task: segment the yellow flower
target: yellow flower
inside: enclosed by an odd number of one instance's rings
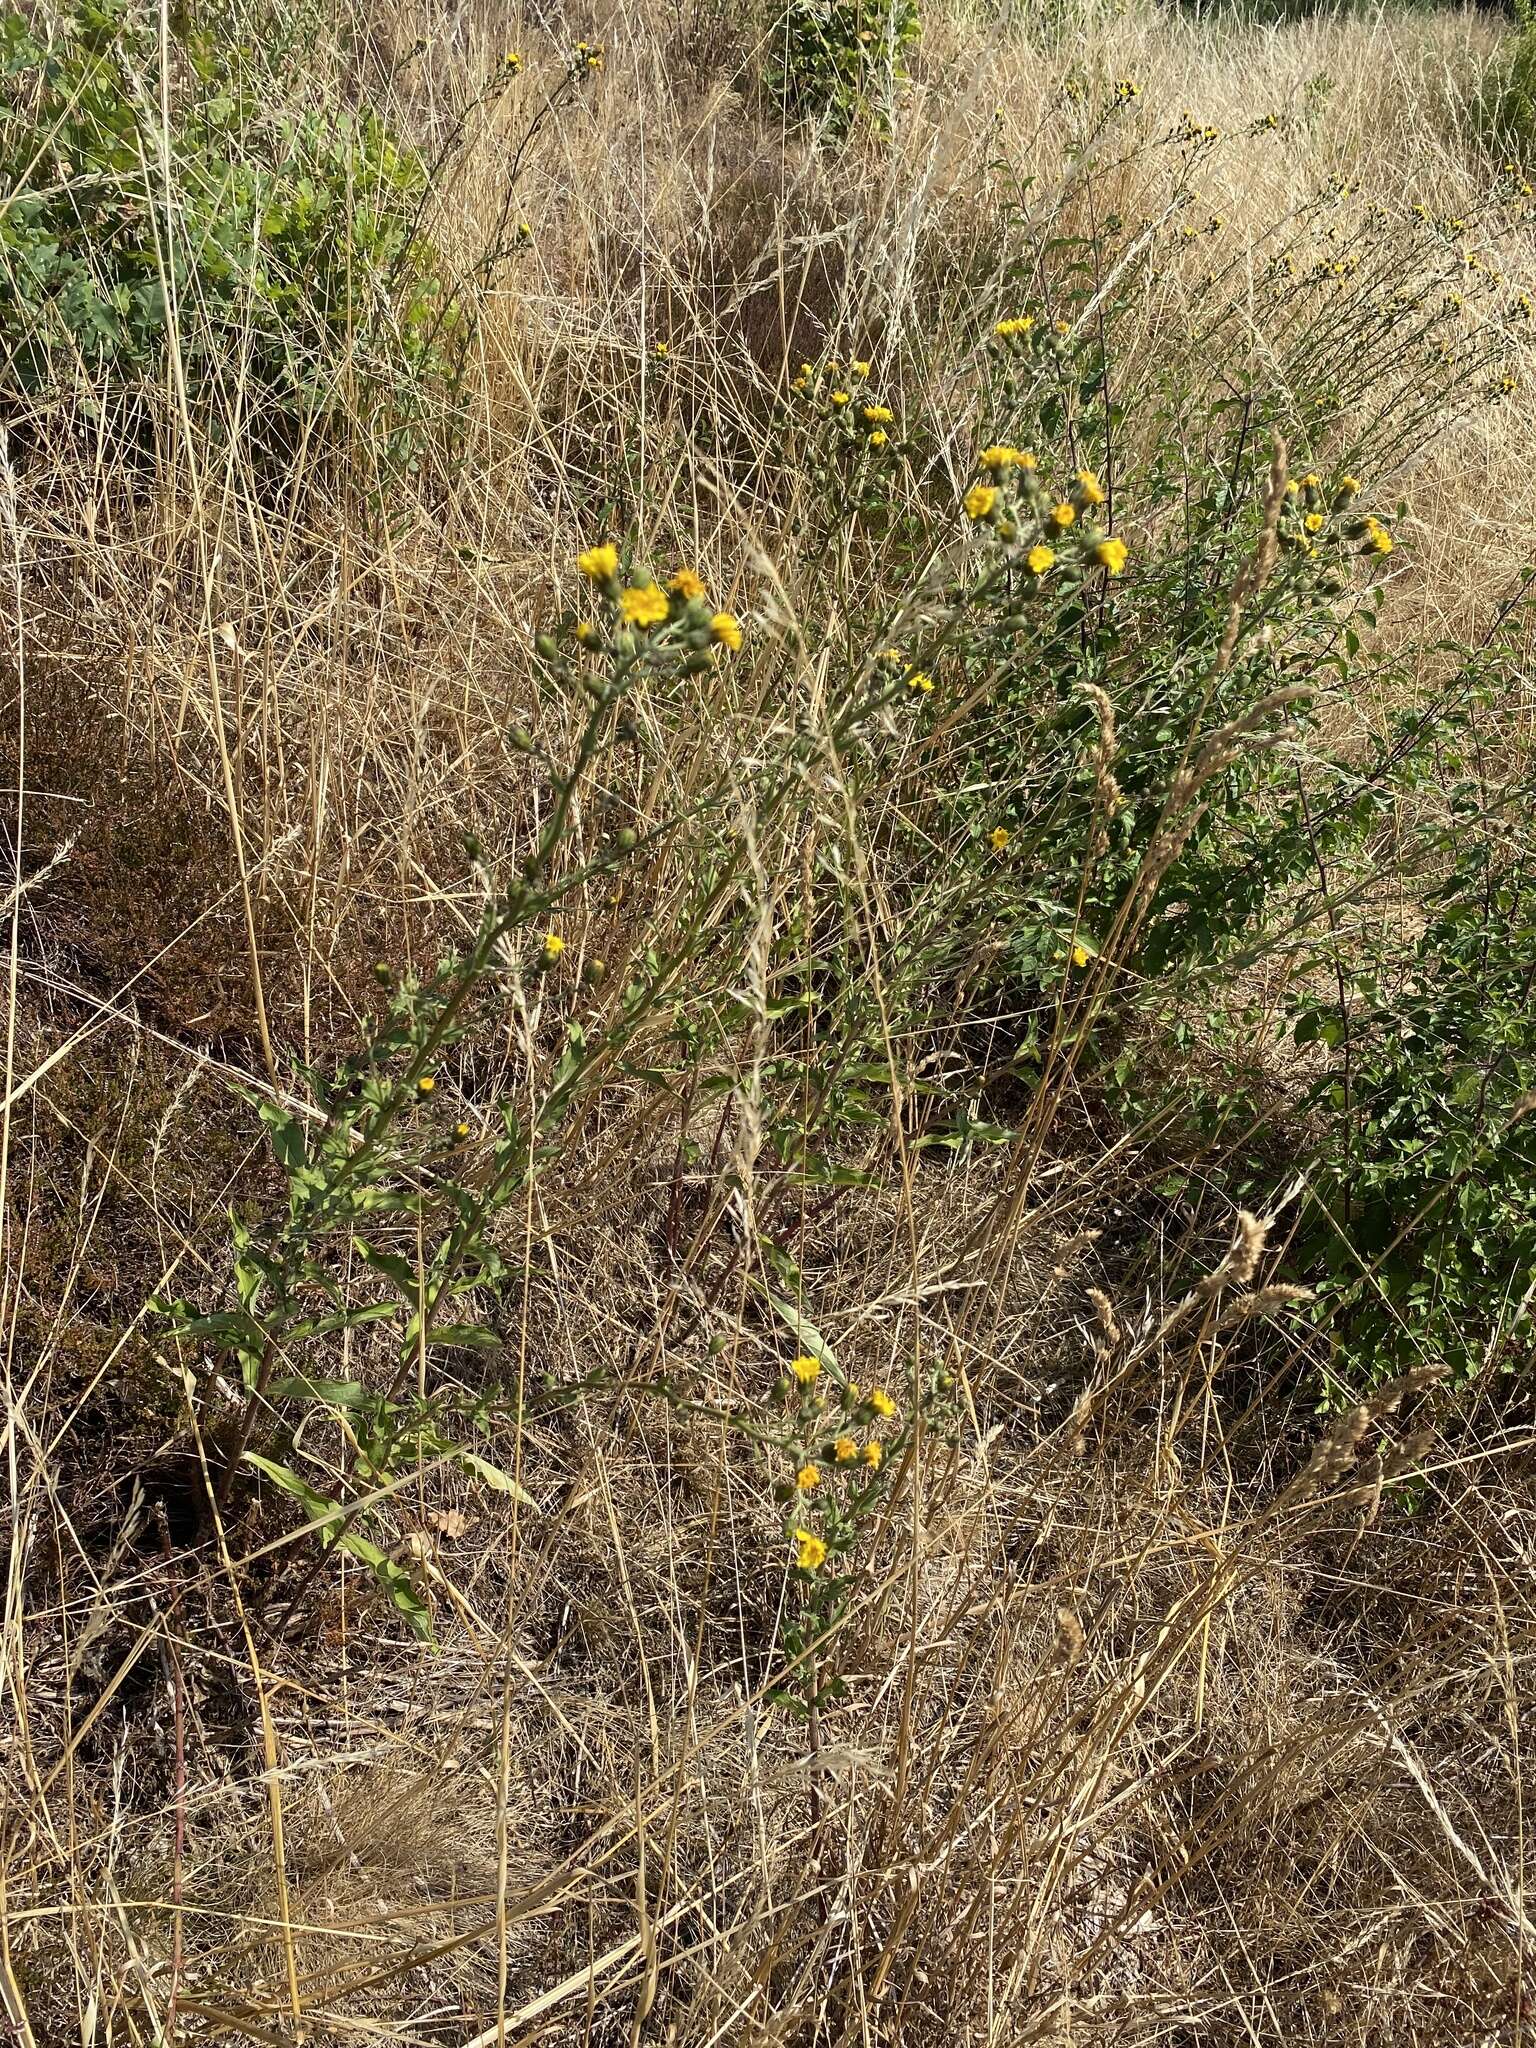
[[[1076,517],[1076,508],[1071,503],[1064,501],[1053,506],[1048,516],[1051,527],[1058,532],[1064,531],[1072,524]]]
[[[993,829],[989,836],[989,842],[993,850],[1000,853],[1004,851],[1009,842],[1011,836],[1007,828],[1000,825]]]
[[[424,1097],[430,1095],[435,1087],[435,1077],[430,1074],[423,1074],[418,1079],[416,1085],[418,1094]]]
[[[743,643],[743,633],[741,625],[733,614],[723,611],[714,615],[710,622],[711,635],[717,644],[725,646],[733,653],[739,652]]]
[[[1393,536],[1377,523],[1372,522],[1363,545],[1362,552],[1385,557],[1393,551],[1394,544]]]
[[[1079,969],[1085,968],[1089,962],[1090,956],[1087,948],[1079,942],[1073,945],[1071,956],[1073,966]]]
[[[792,1534],[796,1550],[795,1563],[802,1570],[815,1571],[824,1563],[827,1555],[827,1546],[823,1540],[812,1532],[797,1528]]]
[[[899,648],[889,647],[880,652],[876,658],[881,663],[891,665],[897,665],[905,662],[905,656]]]
[[[853,1438],[845,1436],[836,1439],[833,1447],[835,1460],[840,1464],[855,1462],[858,1457],[858,1446]]]
[[[1020,451],[1010,445],[1004,444],[995,444],[983,450],[979,458],[981,466],[991,471],[999,471],[1016,464],[1020,461]]]
[[[1097,507],[1105,502],[1106,494],[1099,480],[1094,472],[1087,470],[1077,472],[1075,479],[1077,497],[1084,506]]]
[[[810,1492],[820,1483],[821,1475],[818,1467],[812,1463],[806,1463],[795,1473],[795,1488],[802,1493]]]
[[[1123,570],[1127,560],[1127,550],[1123,542],[1116,538],[1109,538],[1097,542],[1092,551],[1094,561],[1111,575],[1119,575]]]
[[[468,1123],[460,1122],[455,1127],[455,1138],[461,1142],[468,1139],[471,1134],[471,1128]]]
[[[883,1444],[878,1440],[872,1440],[864,1447],[863,1456],[863,1461],[871,1470],[879,1470],[883,1457]]]
[[[1039,576],[1044,575],[1052,566],[1055,560],[1054,550],[1043,544],[1036,544],[1026,555],[1026,566],[1032,574]]]
[[[610,544],[601,544],[585,550],[578,558],[578,569],[594,583],[603,582],[617,575],[618,565],[617,550]]]
[[[521,68],[522,60],[520,53],[514,49],[506,52],[503,61],[505,70],[514,73]]]
[[[871,1391],[868,1397],[871,1406],[882,1418],[891,1419],[896,1413],[895,1403],[883,1389],[876,1388]]]
[[[1024,315],[999,321],[993,331],[998,337],[1006,340],[1025,335],[1032,331],[1035,324],[1034,316]]]
[[[1053,324],[1055,333],[1059,336],[1066,336],[1071,330],[1071,324],[1066,318],[1057,318]]]
[[[870,446],[876,448],[885,446],[888,442],[889,436],[883,428],[878,428],[868,437]]]
[[[661,340],[653,345],[653,355],[659,359],[665,359],[670,355],[669,345]]]
[[[669,581],[668,588],[671,592],[686,601],[701,599],[705,594],[705,586],[702,580],[692,568],[684,567],[679,569]]]
[[[1340,499],[1346,501],[1358,495],[1361,488],[1360,480],[1351,474],[1347,474],[1339,479],[1336,496]]]
[[[847,406],[850,401],[850,394],[845,390],[838,389],[833,391],[830,395],[832,405],[839,408]]]
[[[666,594],[653,582],[642,586],[630,586],[622,592],[620,606],[624,618],[631,624],[643,628],[663,623],[669,614]]]
[[[999,494],[995,486],[977,483],[968,490],[963,501],[963,507],[968,517],[975,521],[983,520],[992,513],[997,503]]]
[[[598,629],[593,622],[584,620],[578,623],[575,629],[575,637],[581,646],[589,648],[596,645],[600,638]]]
[[[911,690],[925,694],[932,693],[934,686],[933,678],[925,672],[915,671],[907,677],[907,687]]]
[[[893,421],[894,415],[890,408],[880,405],[869,405],[862,408],[862,415],[866,422],[873,426],[889,424]]]
[[[559,960],[565,949],[565,941],[559,934],[551,932],[545,935],[542,946],[541,957],[545,966],[551,966]]]
[[[1320,532],[1325,524],[1324,515],[1319,511],[1314,511],[1307,514],[1303,523],[1307,532],[1313,534]]]
[[[871,370],[871,365],[869,361],[855,360],[850,363],[850,371],[853,376],[861,379],[869,377]]]
[[[802,1354],[791,1362],[790,1370],[794,1377],[803,1385],[808,1385],[815,1381],[821,1371],[820,1360],[810,1354]]]

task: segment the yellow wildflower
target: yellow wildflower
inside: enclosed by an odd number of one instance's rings
[[[1076,517],[1076,507],[1069,502],[1063,501],[1053,506],[1048,516],[1049,523],[1054,531],[1059,532],[1065,531],[1072,524]]]
[[[600,635],[597,626],[591,621],[583,620],[575,627],[575,638],[582,647],[589,648],[599,643]]]
[[[839,408],[844,407],[850,403],[850,394],[845,390],[838,389],[833,391],[830,395],[832,405]]]
[[[542,944],[541,957],[544,965],[552,966],[560,959],[565,949],[565,940],[557,933],[551,932],[546,934]]]
[[[743,630],[734,614],[722,611],[714,615],[710,622],[711,635],[717,644],[725,646],[733,653],[739,652],[743,643]]]
[[[1090,955],[1086,947],[1079,942],[1073,945],[1071,956],[1072,963],[1075,968],[1084,969],[1089,963]]]
[[[866,422],[873,426],[889,424],[893,421],[894,415],[890,408],[880,405],[869,405],[862,408],[862,415]]]
[[[835,1461],[840,1464],[855,1462],[858,1457],[858,1446],[853,1438],[845,1436],[836,1439],[833,1446]]]
[[[977,482],[968,490],[963,501],[963,508],[969,518],[976,522],[985,519],[993,512],[998,500],[998,492],[995,486]]]
[[[630,586],[623,591],[620,600],[621,613],[630,624],[644,628],[665,622],[668,612],[666,594],[653,582],[642,586]]]
[[[802,1493],[811,1491],[820,1483],[821,1475],[818,1467],[813,1463],[807,1463],[798,1469],[795,1475],[795,1488]]]
[[[889,437],[884,428],[878,428],[868,436],[870,447],[879,448],[887,445]]]
[[[871,1470],[879,1470],[883,1457],[883,1444],[877,1439],[866,1444],[863,1453],[863,1461]]]
[[[1043,544],[1038,544],[1031,548],[1025,559],[1027,568],[1033,575],[1042,576],[1051,568],[1055,560],[1054,550]]]
[[[996,826],[989,835],[989,842],[993,850],[1000,853],[1006,849],[1011,836],[1008,830],[1002,826]]]
[[[890,1419],[896,1414],[896,1405],[889,1395],[882,1388],[871,1389],[868,1399],[871,1407],[883,1418]]]
[[[850,363],[850,372],[852,376],[862,379],[867,378],[871,371],[871,365],[869,361],[855,360]]]
[[[702,580],[692,568],[684,567],[679,569],[669,581],[668,588],[673,594],[688,602],[700,599],[705,595],[705,586]]]
[[[1088,470],[1082,470],[1076,473],[1075,481],[1077,498],[1084,506],[1097,507],[1105,502],[1106,494],[1096,474]]]
[[[1127,559],[1127,550],[1123,542],[1116,538],[1108,538],[1097,542],[1092,551],[1094,561],[1111,575],[1119,575],[1124,569]]]
[[[435,1087],[435,1077],[430,1074],[423,1074],[418,1079],[416,1085],[418,1094],[424,1097],[430,1095]]]
[[[1008,444],[995,444],[983,450],[979,459],[981,466],[995,472],[1017,464],[1020,460],[1020,451]]]
[[[925,694],[932,693],[935,686],[932,677],[925,672],[915,671],[907,677],[907,687],[911,690]]]
[[[796,1550],[795,1563],[802,1570],[815,1571],[824,1563],[827,1555],[827,1547],[823,1539],[809,1531],[797,1529],[792,1532]]]
[[[603,582],[615,576],[618,569],[618,555],[614,546],[605,543],[588,548],[578,558],[578,569],[593,582]]]
[[[1306,531],[1311,534],[1315,534],[1321,531],[1325,523],[1324,515],[1319,511],[1314,511],[1307,514],[1303,522]]]
[[[815,1381],[821,1370],[819,1358],[808,1354],[802,1354],[791,1362],[790,1370],[794,1377],[803,1385],[808,1385]]]
[[[510,50],[505,53],[503,61],[504,69],[513,74],[520,69],[523,61],[519,52],[515,50]]]

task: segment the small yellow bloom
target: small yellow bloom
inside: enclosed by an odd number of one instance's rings
[[[803,1385],[808,1385],[814,1382],[821,1370],[820,1360],[810,1354],[802,1354],[791,1362],[790,1370],[794,1377]]]
[[[1016,464],[1020,461],[1020,451],[1010,445],[1004,444],[995,444],[983,450],[979,458],[981,466],[991,471],[999,471]]]
[[[468,1123],[460,1122],[455,1127],[455,1136],[458,1141],[462,1142],[468,1139],[471,1134],[471,1128]]]
[[[551,966],[559,960],[565,949],[565,941],[558,933],[551,932],[546,934],[542,944],[541,957],[545,966]]]
[[[807,1463],[797,1470],[795,1477],[795,1488],[802,1493],[810,1492],[820,1483],[821,1475],[818,1467],[812,1463]]]
[[[423,1074],[417,1079],[416,1087],[418,1094],[424,1097],[430,1095],[435,1087],[435,1077],[430,1074]]]
[[[1363,547],[1362,552],[1384,557],[1393,551],[1394,543],[1392,535],[1378,524],[1373,523],[1367,534]]]
[[[689,602],[702,598],[705,594],[705,586],[702,580],[692,568],[684,567],[679,569],[669,581],[668,588],[673,594]]]
[[[522,59],[520,53],[515,50],[510,50],[505,53],[503,61],[504,67],[508,72],[514,73],[522,67]]]
[[[853,1438],[845,1436],[836,1439],[833,1447],[836,1463],[843,1464],[855,1462],[859,1456],[858,1446]]]
[[[1079,969],[1083,969],[1088,965],[1090,957],[1088,950],[1080,943],[1075,943],[1072,949],[1071,957],[1073,966]]]
[[[584,620],[578,623],[575,629],[575,638],[581,646],[588,648],[595,646],[600,640],[599,630],[593,622]]]
[[[1077,496],[1083,505],[1096,508],[1105,502],[1106,494],[1096,474],[1088,469],[1077,472],[1075,479]]]
[[[1123,542],[1116,538],[1109,538],[1097,542],[1092,551],[1094,561],[1111,575],[1119,575],[1124,569],[1127,559],[1127,550]]]
[[[932,693],[935,686],[932,677],[925,672],[915,671],[907,677],[907,687],[911,690],[925,694]]]
[[[796,1550],[795,1563],[802,1570],[815,1571],[826,1561],[827,1547],[823,1540],[812,1532],[797,1528],[792,1534]]]
[[[1319,511],[1314,511],[1306,515],[1303,523],[1306,531],[1311,534],[1315,534],[1322,530],[1326,522],[1323,514]]]
[[[868,1398],[870,1404],[878,1415],[887,1419],[894,1417],[896,1413],[896,1405],[889,1395],[882,1389],[877,1388],[870,1391]]]
[[[845,390],[837,389],[830,394],[830,400],[833,406],[839,408],[847,406],[850,402],[850,394]]]
[[[717,644],[725,646],[733,653],[739,652],[743,643],[743,629],[734,614],[722,611],[714,615],[710,622],[711,635]]]
[[[993,331],[999,338],[1007,340],[1026,335],[1033,330],[1035,323],[1034,316],[1024,315],[999,321]]]
[[[658,625],[666,620],[668,609],[666,594],[653,582],[642,586],[630,586],[623,591],[620,600],[621,613],[630,624],[643,628]]]
[[[889,436],[883,428],[878,428],[868,436],[870,446],[874,448],[884,447],[888,442]]]
[[[968,490],[963,501],[963,507],[968,517],[975,521],[983,520],[992,513],[997,503],[999,494],[995,486],[977,483]]]
[[[1347,501],[1357,496],[1361,488],[1360,480],[1351,474],[1347,474],[1339,479],[1336,495],[1340,501]]]
[[[873,426],[890,424],[895,419],[891,409],[882,405],[868,405],[862,408],[862,415],[866,422]]]
[[[989,836],[989,843],[994,851],[1000,853],[1006,849],[1011,836],[1007,828],[1000,825],[993,829]]]
[[[1063,501],[1053,506],[1048,516],[1051,527],[1057,532],[1064,532],[1076,519],[1076,507],[1069,502]]]
[[[594,583],[603,582],[617,575],[618,565],[617,549],[610,544],[601,544],[585,550],[578,558],[578,569]]]
[[[1042,576],[1051,568],[1055,560],[1054,550],[1043,544],[1038,544],[1031,548],[1026,557],[1026,566],[1033,575]]]
[[[877,1439],[866,1444],[863,1453],[863,1461],[871,1470],[879,1470],[883,1457],[883,1444]]]

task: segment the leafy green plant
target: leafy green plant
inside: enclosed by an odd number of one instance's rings
[[[885,123],[893,94],[905,81],[904,59],[921,32],[917,0],[783,0],[771,29],[765,84],[770,94],[797,117],[822,123],[834,135],[844,134],[861,117]]]
[[[408,440],[424,389],[446,367],[446,284],[422,228],[428,168],[372,107],[306,106],[291,90],[300,73],[269,75],[276,56],[191,27],[162,44],[158,16],[125,0],[89,0],[75,15],[0,13],[0,386],[20,400],[42,401],[82,380],[86,393],[147,393],[174,378],[203,417],[218,418],[270,448],[289,446],[341,410],[381,426],[384,439]]]

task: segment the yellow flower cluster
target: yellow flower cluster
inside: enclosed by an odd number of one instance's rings
[[[723,647],[732,653],[740,652],[744,636],[740,621],[730,611],[710,611],[705,583],[693,567],[679,567],[664,588],[653,579],[626,584],[621,577],[618,549],[607,541],[582,550],[577,559],[579,572],[615,606],[623,626],[648,635],[664,628],[675,628],[678,638],[667,643],[679,646],[690,661],[703,659],[711,647]],[[601,627],[585,619],[574,627],[575,642],[586,651],[600,651],[607,643]]]
[[[1087,516],[1106,503],[1107,494],[1093,470],[1077,470],[1068,494],[1054,498],[1041,482],[1034,454],[1005,444],[994,444],[983,450],[978,462],[985,475],[967,487],[961,507],[972,524],[985,525],[1004,547],[1017,550],[1022,565],[1037,582],[1058,564],[1058,551],[1050,542],[1074,541],[1076,550],[1071,559],[1082,567],[1099,567],[1112,577],[1122,573],[1129,557],[1124,542],[1107,535]]]

